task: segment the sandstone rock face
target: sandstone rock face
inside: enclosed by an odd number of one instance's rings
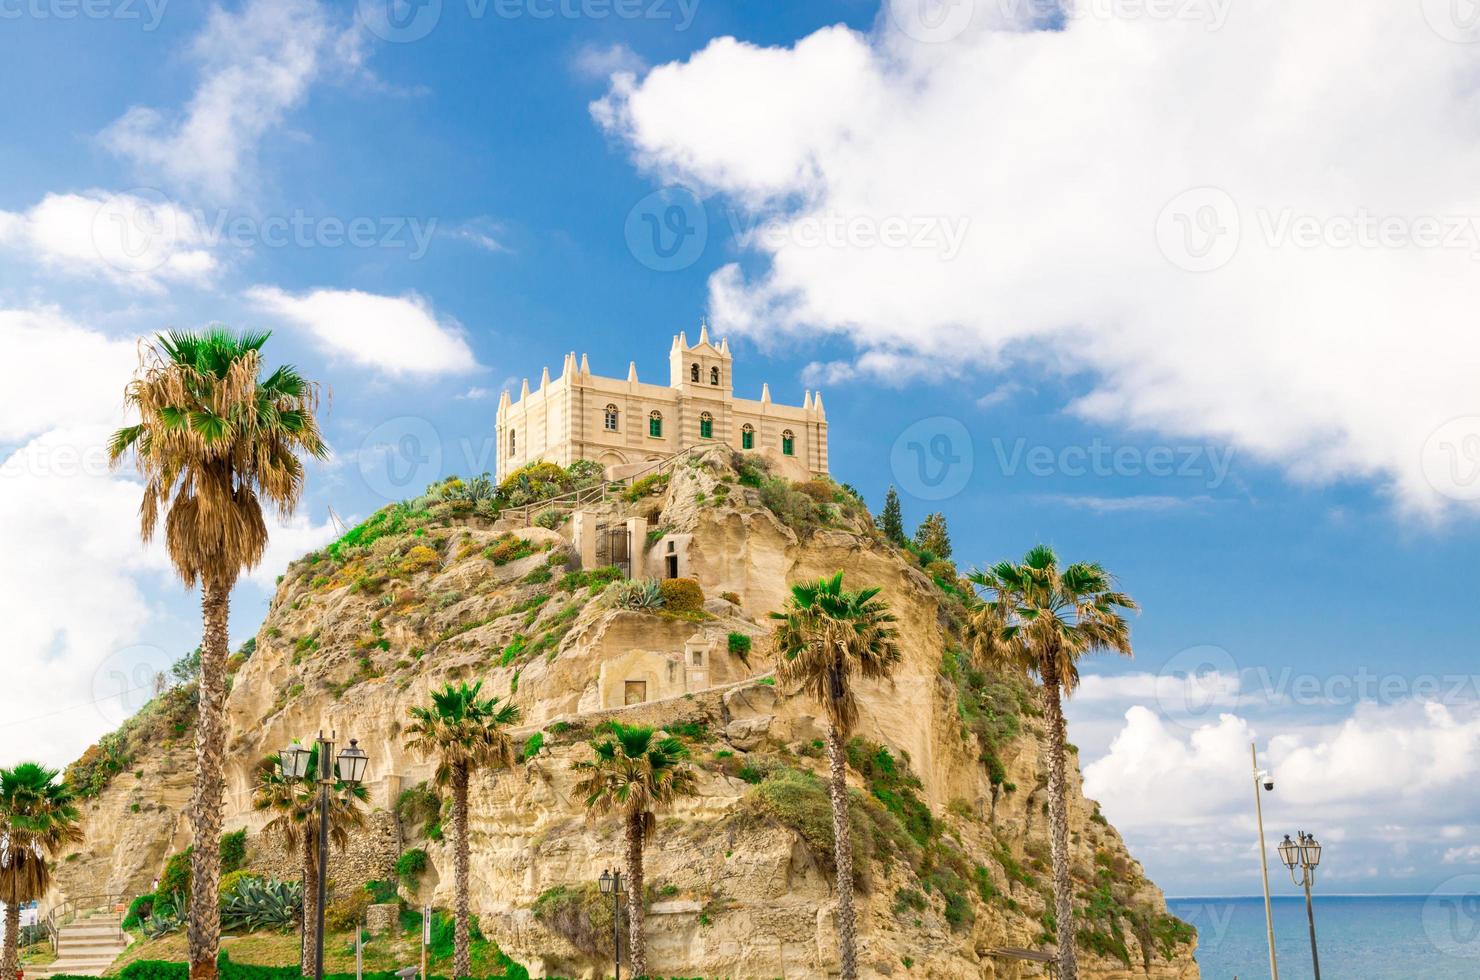
[[[950,844],[981,870],[970,890],[968,922],[949,922],[941,901],[904,861],[874,866],[858,902],[860,962],[866,975],[953,978],[1042,976],[1041,968],[993,956],[994,948],[1042,946],[1047,821],[1044,758],[1031,715],[996,751],[1001,770],[992,778],[958,711],[956,689],[941,669],[952,628],[941,590],[906,556],[884,545],[861,518],[842,507],[820,528],[799,534],[761,505],[759,492],[737,482],[727,452],[719,450],[676,469],[654,524],[690,536],[689,562],[708,599],[705,615],[683,618],[619,610],[584,586],[558,587],[577,559],[565,532],[518,528],[526,547],[509,546],[506,528],[454,515],[421,537],[384,537],[340,562],[300,560],[289,569],[231,693],[226,827],[259,831],[268,817],[251,809],[253,762],[294,739],[331,729],[357,738],[370,757],[375,844],[330,872],[337,888],[386,875],[393,845],[425,847],[431,867],[406,899],[452,906],[451,848],[396,822],[392,812],[402,790],[433,777],[433,763],[407,751],[401,741],[408,710],[451,679],[483,679],[486,693],[512,695],[525,714],[518,741],[540,731],[545,745],[513,770],[476,776],[471,799],[472,896],[485,933],[537,975],[599,976],[610,969],[598,952],[578,949],[534,917],[535,899],[553,887],[588,883],[621,860],[620,828],[613,819],[593,819],[574,789],[573,761],[589,756],[591,730],[606,717],[706,733],[692,751],[701,767],[698,794],[664,813],[647,854],[647,878],[657,890],[648,917],[649,964],[655,975],[722,977],[824,977],[838,970],[832,878],[801,834],[758,810],[750,765],[825,769],[817,746],[825,731],[810,701],[769,684],[765,614],[782,606],[790,583],[843,571],[847,584],[879,586],[898,619],[902,662],[889,682],[861,684],[859,737],[884,746],[919,778],[919,795]],[[67,894],[146,890],[168,853],[189,842],[184,816],[193,761],[184,745],[162,766],[140,759],[141,777],[121,774],[87,808],[88,845],[63,867],[62,888]],[[663,701],[602,709],[597,693],[602,667],[633,647],[682,649],[697,630],[713,636],[712,687]],[[1083,794],[1076,760],[1070,759],[1072,858],[1086,885],[1110,880],[1138,909],[1164,916],[1165,900]],[[1082,954],[1086,978],[1196,978],[1192,943],[1161,943],[1126,919],[1113,928],[1126,956]],[[755,638],[748,667],[723,642],[731,631]],[[254,861],[290,876],[293,870],[254,840]],[[432,546],[434,561],[410,555],[418,543]]]

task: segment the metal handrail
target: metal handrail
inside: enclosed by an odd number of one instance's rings
[[[106,910],[112,911],[121,905],[126,905],[126,895],[120,892],[70,898],[49,910],[45,922],[54,953],[60,953],[60,937],[61,929],[75,921],[79,915]],[[120,918],[119,933],[123,934]]]
[[[533,512],[537,509],[541,511],[568,504],[573,508],[584,503],[607,499],[615,487],[629,487],[649,475],[676,466],[679,461],[700,449],[710,448],[717,443],[707,443],[688,446],[656,461],[651,465],[617,480],[605,481],[595,486],[583,488],[552,497],[522,505],[515,511],[506,511],[505,514],[519,513],[525,524],[529,523]]]

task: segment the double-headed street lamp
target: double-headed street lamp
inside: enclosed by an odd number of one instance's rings
[[[620,980],[620,939],[621,911],[620,907],[621,897],[625,892],[625,882],[621,871],[609,869],[603,872],[598,880],[601,894],[605,895],[610,894],[613,900],[614,920],[614,980]]]
[[[337,766],[333,765],[334,732],[326,738],[321,730],[316,740],[319,766],[317,781],[319,785],[318,876],[315,913],[316,929],[315,952],[315,979],[320,980],[324,977],[323,962],[330,793],[336,780],[348,788],[353,789],[363,781],[368,765],[368,756],[358,745],[356,739],[351,739],[348,747],[341,751],[337,760]],[[307,777],[312,750],[295,743],[282,750],[279,757],[284,777],[301,780]]]
[[[1290,871],[1293,882],[1304,887],[1315,980],[1320,980],[1320,971],[1314,922],[1311,890],[1315,876],[1315,870],[1320,862],[1322,847],[1313,835],[1302,832],[1297,833],[1297,840],[1292,840],[1287,834],[1278,849],[1282,860]],[[1300,873],[1297,878],[1296,871],[1298,866]]]

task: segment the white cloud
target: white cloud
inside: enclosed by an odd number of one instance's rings
[[[352,290],[320,289],[296,296],[273,287],[255,287],[246,296],[265,309],[308,330],[320,346],[331,353],[390,375],[431,375],[464,373],[480,369],[459,325],[448,318],[439,318],[428,302],[414,293],[393,297]]]
[[[152,293],[162,292],[168,283],[206,283],[218,269],[218,262],[208,249],[208,234],[194,215],[172,202],[148,192],[122,193],[91,190],[80,193],[48,194],[27,212],[0,212],[0,244],[38,261],[43,267],[73,276],[99,277],[114,283]]]
[[[573,60],[573,67],[578,75],[585,78],[605,80],[618,73],[636,74],[646,70],[647,62],[625,43],[619,42],[605,46],[590,44],[582,46],[577,52]]]
[[[939,363],[1084,372],[1092,389],[1071,407],[1087,419],[1233,442],[1247,456],[1279,463],[1297,480],[1372,479],[1393,492],[1403,507],[1438,516],[1453,499],[1480,499],[1480,460],[1464,453],[1480,436],[1480,419],[1430,439],[1451,418],[1480,416],[1471,367],[1480,361],[1480,334],[1468,325],[1479,299],[1476,170],[1480,143],[1472,128],[1474,47],[1450,42],[1424,18],[1420,5],[1251,0],[1223,19],[1206,4],[1170,6],[1210,17],[1157,17],[1154,5],[1095,5],[1051,32],[950,23],[934,31],[900,13],[911,0],[898,0],[870,35],[832,26],[781,49],[718,38],[686,62],[660,65],[641,77],[618,75],[592,115],[629,142],[635,161],[658,178],[721,194],[781,230],[745,238],[770,262],[751,278],[731,264],[710,279],[713,321],[757,337],[843,335],[865,352],[912,353]],[[842,214],[871,234],[894,224],[909,233],[892,246],[855,233],[826,246],[788,232]],[[968,230],[954,261],[913,233],[965,221]],[[1411,160],[1434,162],[1415,183]],[[1343,244],[1353,229],[1376,243]],[[1432,241],[1456,231],[1462,248]]]
[[[1213,497],[1206,495],[1198,495],[1183,497],[1167,495],[1138,495],[1119,497],[1084,495],[1050,494],[1040,495],[1039,499],[1097,513],[1150,512],[1161,512],[1201,506],[1215,502]]]
[[[1257,860],[1247,850],[1254,841],[1250,742],[1267,741],[1259,761],[1275,775],[1275,790],[1263,799],[1270,843],[1297,829],[1315,830],[1330,848],[1332,870],[1348,877],[1383,877],[1389,883],[1406,878],[1423,887],[1438,863],[1480,864],[1480,851],[1452,844],[1450,829],[1471,817],[1480,801],[1480,705],[1406,702],[1392,705],[1359,704],[1349,716],[1332,724],[1307,726],[1288,718],[1269,724],[1285,733],[1267,739],[1244,718],[1228,712],[1194,728],[1177,727],[1140,704],[1130,707],[1106,751],[1083,747],[1085,788],[1166,887],[1195,895],[1241,884]],[[1378,864],[1358,874],[1352,862],[1372,859]],[[1192,851],[1201,855],[1194,870],[1186,861]],[[1148,692],[1132,684],[1127,693],[1143,696]],[[1406,842],[1405,849],[1392,849],[1398,839]]]
[[[304,101],[313,82],[328,70],[358,68],[361,58],[361,31],[335,25],[333,11],[315,0],[247,0],[236,13],[217,7],[210,12],[205,29],[194,39],[190,52],[200,68],[200,81],[187,105],[176,114],[144,106],[132,106],[100,135],[106,147],[132,160],[151,181],[156,175],[179,187],[220,197],[234,195],[251,179],[259,143]]]

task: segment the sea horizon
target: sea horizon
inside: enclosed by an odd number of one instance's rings
[[[1480,975],[1480,918],[1464,893],[1346,894],[1313,894],[1313,908],[1322,975],[1351,980],[1471,980]],[[1268,975],[1268,952],[1262,895],[1168,897],[1168,909],[1198,929],[1197,959],[1204,980],[1228,980]],[[1271,896],[1278,963],[1282,980],[1303,980],[1314,976],[1303,894]]]

